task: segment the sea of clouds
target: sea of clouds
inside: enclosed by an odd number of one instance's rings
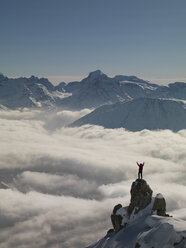
[[[0,179],[1,183],[0,188],[0,248],[20,247],[18,248],[82,248],[95,241],[105,235],[107,230],[111,228],[110,215],[114,206],[120,202],[124,207],[130,203],[130,186],[137,176],[137,169],[136,161],[145,162],[144,177],[153,190],[154,196],[161,191],[167,202],[167,212],[178,218],[186,219],[186,129],[175,133],[168,130],[160,131],[151,131],[145,130],[133,133],[122,129],[106,129],[102,127],[89,125],[74,128],[64,127],[70,123],[91,111],[86,109],[79,112],[65,111],[52,111],[26,110],[0,111]]]

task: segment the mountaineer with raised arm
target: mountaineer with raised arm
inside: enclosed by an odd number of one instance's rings
[[[140,163],[136,162],[139,168],[138,174],[138,178],[139,180],[141,176],[141,180],[143,178],[142,174],[143,170],[143,167],[145,163],[143,162],[144,163]]]

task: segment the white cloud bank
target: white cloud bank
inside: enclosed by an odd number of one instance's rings
[[[136,179],[137,173],[136,161],[145,161],[144,176],[155,194],[160,192],[166,197],[168,212],[177,217],[186,219],[186,197],[186,185],[185,181],[186,175],[186,129],[176,133],[167,130],[163,131],[151,131],[145,130],[134,133],[119,129],[111,130],[96,126],[87,126],[76,128],[68,128],[63,126],[90,111],[77,112],[63,111],[47,113],[39,111],[0,111],[0,179],[9,185],[10,189],[0,189],[0,248],[18,247],[39,248],[37,247],[72,248],[84,247],[104,235],[111,226],[109,218],[114,205],[118,203],[128,205],[130,198],[130,188],[132,181]]]

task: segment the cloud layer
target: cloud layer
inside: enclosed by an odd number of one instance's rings
[[[137,173],[136,161],[145,161],[144,175],[155,194],[161,192],[166,198],[168,212],[177,217],[186,219],[185,211],[186,205],[186,185],[185,181],[186,173],[186,130],[175,133],[168,130],[162,131],[152,131],[144,130],[136,133],[128,132],[123,129],[105,129],[101,127],[89,125],[77,128],[69,128],[64,126],[90,111],[84,110],[80,112],[61,111],[49,112],[24,110],[26,111],[0,111],[0,157],[0,180],[9,186],[9,189],[2,185],[0,192],[0,248],[19,247],[33,248],[37,247],[72,248],[84,247],[104,235],[111,226],[109,218],[114,204],[128,205],[130,198],[130,188],[132,181],[136,179]]]

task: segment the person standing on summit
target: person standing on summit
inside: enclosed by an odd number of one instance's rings
[[[143,175],[142,177],[143,167],[145,163],[143,162],[144,163],[140,163],[136,162],[139,168],[138,175],[138,179],[140,179],[140,175],[142,180]]]

